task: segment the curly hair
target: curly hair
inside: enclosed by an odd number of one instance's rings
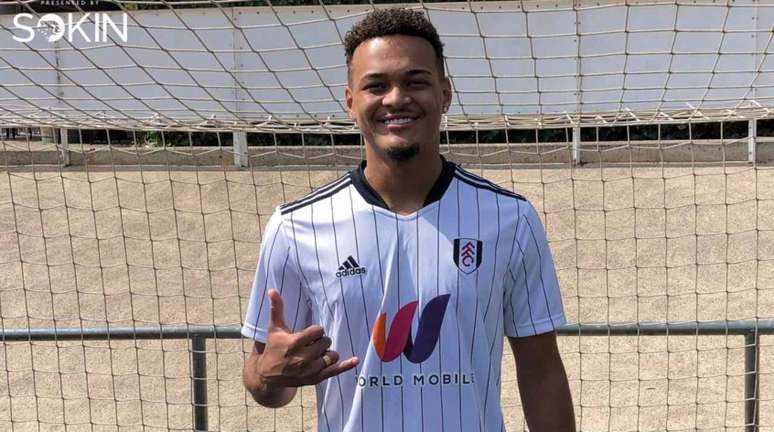
[[[346,62],[349,69],[356,48],[365,41],[375,38],[393,35],[418,36],[426,40],[432,45],[436,55],[436,62],[442,75],[444,74],[443,45],[436,29],[423,13],[418,11],[400,8],[378,9],[369,13],[360,21],[355,24],[352,29],[348,31],[344,39]]]

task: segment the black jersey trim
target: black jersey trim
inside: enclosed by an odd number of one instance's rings
[[[331,196],[350,185],[352,183],[349,172],[342,177],[322,187],[300,199],[280,206],[281,215],[284,215],[288,213],[307,206],[313,203]]]
[[[487,180],[467,172],[458,167],[454,174],[454,176],[465,183],[475,187],[489,190],[499,194],[526,201],[526,198],[514,192],[505,189]]]
[[[304,196],[296,200],[280,205],[280,210],[291,206],[294,206],[308,200],[313,199],[318,195],[323,193],[335,187],[341,183],[349,178],[350,174],[348,171],[347,173],[333,181],[322,186],[316,189]]]
[[[456,164],[448,161],[442,156],[441,157],[443,165],[441,173],[428,194],[424,203],[424,206],[429,205],[441,199],[445,193],[454,177],[454,173],[457,168]]]
[[[517,193],[508,190],[494,183],[489,180],[469,172],[459,167],[458,166],[455,174],[459,177],[461,176],[483,187],[487,187],[491,190],[510,196],[523,200],[527,200],[523,196]]]
[[[368,184],[364,174],[364,169],[366,165],[366,161],[364,160],[360,163],[359,167],[349,172],[352,183],[355,188],[367,203],[379,207],[390,210],[389,208],[378,193]]]
[[[392,211],[377,192],[368,183],[365,177],[364,171],[367,161],[363,160],[359,167],[350,172],[352,183],[357,190],[367,203]],[[423,207],[427,206],[435,202],[440,200],[448,188],[451,182],[454,177],[454,173],[457,167],[454,163],[448,161],[441,156],[442,164],[442,170],[439,176],[434,183],[425,200]]]

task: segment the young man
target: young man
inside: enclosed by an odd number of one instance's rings
[[[279,207],[268,223],[249,306],[242,333],[256,342],[244,368],[244,384],[258,403],[273,408],[288,404],[300,386],[316,384],[319,431],[504,431],[500,402],[501,366],[503,336],[507,336],[515,355],[520,391],[530,431],[574,431],[573,409],[567,380],[557,348],[554,330],[565,322],[555,271],[543,229],[535,210],[527,200],[444,160],[439,154],[440,120],[451,101],[451,87],[444,71],[442,45],[436,31],[421,13],[399,9],[373,11],[348,33],[345,40],[349,78],[345,97],[350,114],[359,127],[365,142],[366,159],[359,168],[297,201]]]

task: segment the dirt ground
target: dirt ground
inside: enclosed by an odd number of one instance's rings
[[[4,328],[121,326],[163,324],[239,324],[244,314],[263,228],[273,208],[339,176],[342,171],[113,168],[6,168],[0,172],[0,325]],[[620,323],[774,319],[774,168],[746,166],[706,167],[570,167],[566,165],[513,169],[470,169],[529,198],[542,212],[560,278],[568,320],[573,323]],[[190,430],[192,424],[188,341],[130,341],[28,342],[4,343],[0,348],[0,429],[18,431],[89,431]],[[737,336],[670,336],[606,336],[560,337],[560,345],[571,384],[581,431],[744,430],[744,338]],[[307,388],[289,407],[277,410],[263,409],[249,399],[241,387],[241,366],[249,344],[239,340],[209,340],[208,347],[209,430],[291,431],[316,429],[314,392]],[[774,431],[774,336],[761,337],[760,430]],[[505,355],[502,401],[509,432],[525,430],[511,355]]]

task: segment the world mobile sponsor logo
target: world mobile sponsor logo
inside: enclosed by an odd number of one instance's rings
[[[372,341],[376,351],[382,361],[387,362],[394,361],[402,352],[411,363],[420,363],[424,361],[432,354],[439,339],[441,327],[449,299],[451,294],[444,294],[430,300],[425,306],[419,318],[416,340],[411,339],[411,327],[415,311],[418,305],[418,301],[413,301],[401,307],[394,317],[390,326],[389,334],[385,340],[386,324],[386,314],[382,313],[377,319],[372,332]]]
[[[36,37],[37,31],[43,34],[48,34],[47,38],[48,42],[55,42],[64,38],[69,42],[73,42],[79,39],[86,42],[107,42],[113,39],[108,38],[109,28],[113,34],[124,43],[128,43],[128,15],[124,13],[120,14],[120,25],[116,23],[111,15],[104,13],[93,13],[77,14],[69,13],[62,15],[50,13],[42,16],[35,23],[35,16],[28,13],[22,13],[14,16],[13,23],[15,28],[27,34],[23,38],[14,34],[13,39],[18,42],[26,43],[30,42]]]
[[[469,385],[475,383],[475,376],[471,373],[463,373],[450,372],[446,373],[415,374],[404,377],[404,375],[362,375],[357,377],[357,385],[360,387],[396,387],[409,386],[422,387],[426,386]]]

